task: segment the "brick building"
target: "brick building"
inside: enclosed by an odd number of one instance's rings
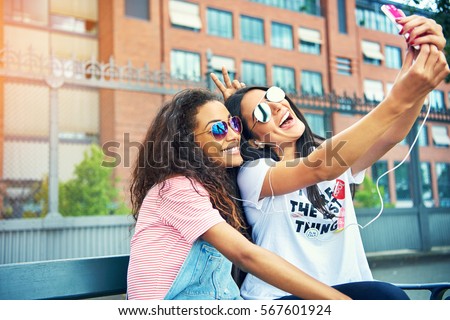
[[[149,69],[170,73],[171,77],[191,81],[199,86],[204,86],[208,67],[218,72],[223,64],[235,76],[247,84],[279,85],[292,94],[320,96],[333,93],[379,102],[390,88],[401,66],[406,47],[404,40],[379,9],[382,1],[354,0],[234,0],[230,1],[212,0],[73,0],[4,0],[0,12],[0,39],[4,46],[22,52],[32,50],[43,56],[53,55],[67,59],[108,61],[112,56],[117,65],[126,65],[129,61],[135,66],[147,65]],[[114,171],[126,188],[130,163],[136,150],[136,143],[141,140],[158,107],[168,98],[168,94],[128,90],[100,88],[70,84],[59,89],[59,171],[61,180],[71,177],[73,167],[81,158],[82,151],[91,143],[103,145],[109,141],[120,142],[121,163]],[[48,171],[49,87],[37,81],[3,77],[0,81],[0,178],[4,181],[37,181]],[[450,207],[450,125],[448,116],[427,123],[419,139],[420,166],[423,202],[428,207]],[[380,181],[386,190],[385,198],[399,207],[412,206],[408,168],[406,164]],[[325,136],[326,129],[338,132],[357,120],[359,116],[346,111],[345,99],[340,112],[333,112],[328,125],[321,110],[306,110],[307,117],[316,132]],[[401,161],[408,150],[408,145],[402,142],[367,172],[375,178]],[[441,84],[432,94],[432,113],[448,115],[450,102],[450,84]]]

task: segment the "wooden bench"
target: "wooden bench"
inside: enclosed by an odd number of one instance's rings
[[[51,299],[83,299],[125,294],[127,283],[127,271],[129,259],[127,255],[73,259],[11,264],[0,265],[0,300],[28,300]],[[450,288],[450,283],[434,283],[430,284],[399,284],[403,290],[426,290],[430,292],[430,300],[443,299],[446,291]]]

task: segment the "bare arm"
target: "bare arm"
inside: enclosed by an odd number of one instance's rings
[[[280,257],[269,251],[254,244],[249,241],[227,223],[223,222],[216,225],[209,229],[201,238],[208,242],[231,261],[242,269],[256,276],[266,282],[282,290],[304,299],[331,299],[335,300],[339,299],[349,299],[348,297],[331,287],[313,278]]]
[[[368,152],[360,158],[351,166],[354,173],[359,172],[370,166],[396,145],[398,143],[404,139],[414,124],[423,106],[424,99],[419,99],[416,104],[411,110],[404,113],[379,139]],[[441,51],[445,47],[446,41],[442,31],[442,27],[433,20],[418,16],[409,16],[398,21],[403,25],[402,33],[410,33],[410,43],[422,45],[423,44],[429,44],[431,50],[436,51]],[[408,70],[413,63],[414,58],[419,53],[415,50],[409,48],[402,68],[397,78],[402,77]],[[444,53],[440,52],[438,58],[435,68],[445,73],[447,68]]]

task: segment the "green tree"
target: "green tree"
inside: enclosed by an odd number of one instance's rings
[[[370,177],[366,176],[362,184],[357,186],[357,189],[355,193],[354,202],[354,206],[357,208],[372,208],[379,207],[381,204],[379,196],[376,188],[376,184]],[[385,191],[383,186],[379,186],[380,194],[384,200],[384,195]],[[384,207],[392,207],[391,204],[384,203]]]
[[[128,208],[119,200],[119,191],[114,185],[113,173],[113,169],[101,165],[104,160],[104,155],[100,147],[96,145],[92,145],[90,149],[84,153],[84,159],[75,167],[74,174],[74,178],[65,182],[59,182],[59,212],[64,216],[79,216],[96,215],[125,214],[130,212]],[[36,200],[41,202],[44,215],[48,212],[48,178],[46,177],[43,181],[40,191],[36,194]]]

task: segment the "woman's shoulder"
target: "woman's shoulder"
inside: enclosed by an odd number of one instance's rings
[[[244,168],[266,167],[270,167],[274,165],[277,162],[271,158],[260,158],[258,159],[246,161],[241,167],[241,171]]]
[[[188,193],[193,192],[203,194],[203,193],[207,194],[206,190],[202,184],[194,178],[183,175],[172,175],[159,184],[159,191],[166,195],[181,193]]]

